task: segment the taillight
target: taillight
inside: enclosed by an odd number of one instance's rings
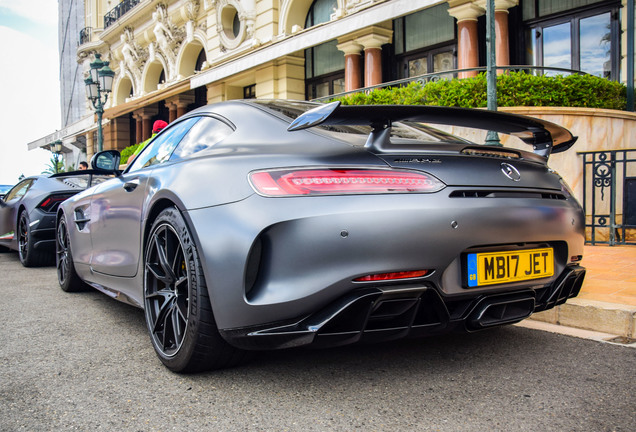
[[[69,193],[71,194],[66,194],[52,195],[43,200],[38,206],[38,208],[45,212],[55,212],[61,203],[75,194],[76,193]]]
[[[421,277],[425,276],[430,271],[426,270],[419,270],[415,271],[410,271],[396,272],[373,274],[364,276],[354,279],[355,282],[385,281],[392,280],[407,279]]]
[[[437,192],[445,187],[444,183],[429,174],[408,171],[369,169],[298,169],[296,170],[278,170],[254,172],[250,174],[250,181],[257,193],[266,196],[291,196],[357,194],[412,193],[426,193]]]

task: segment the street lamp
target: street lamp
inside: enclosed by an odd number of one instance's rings
[[[50,144],[50,149],[54,156],[54,171],[56,175],[58,173],[59,153],[61,152],[62,148],[62,141],[60,140],[56,140]]]
[[[86,88],[86,93],[87,97],[91,102],[94,109],[97,115],[98,133],[98,152],[103,150],[103,141],[102,118],[104,107],[108,99],[108,95],[112,90],[113,79],[115,72],[108,66],[110,62],[101,60],[101,54],[95,53],[95,60],[90,65],[90,75],[84,80]]]

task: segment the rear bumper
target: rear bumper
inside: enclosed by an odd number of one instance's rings
[[[292,322],[250,327],[221,331],[224,338],[234,346],[244,349],[277,349],[308,345],[324,347],[343,345],[360,342],[376,342],[411,337],[431,335],[458,330],[473,331],[518,322],[534,313],[552,308],[579,294],[585,275],[585,269],[577,264],[567,267],[553,283],[543,288],[483,295],[466,299],[444,299],[433,286],[428,284],[416,285],[397,289],[369,288],[353,292],[336,300],[318,312]]]
[[[583,217],[579,206],[566,200],[488,199],[449,199],[450,190],[440,194],[357,196],[343,196],[312,198],[271,199],[255,196],[233,204],[193,210],[184,213],[197,244],[217,325],[220,330],[251,328],[268,323],[285,322],[312,315],[346,296],[372,288],[388,291],[416,285],[435,289],[442,299],[477,299],[483,296],[529,289],[535,291],[553,284],[568,266],[575,265],[583,254]],[[462,256],[470,252],[494,252],[552,246],[555,258],[554,275],[542,279],[468,288],[462,275],[464,271]],[[410,280],[378,282],[356,281],[362,277],[378,273],[427,270],[426,276]]]

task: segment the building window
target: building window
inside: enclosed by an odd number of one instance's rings
[[[255,92],[256,86],[257,85],[253,84],[252,85],[246,86],[243,89],[243,98],[246,99],[255,99],[256,97],[256,90]]]
[[[305,24],[305,28],[309,28],[314,26],[325,22],[329,22],[332,14],[336,12],[337,6],[337,0],[315,0],[310,7],[307,15]]]
[[[397,69],[394,73],[396,78],[406,78],[434,72],[439,72],[454,69],[456,62],[455,24],[453,19],[448,13],[448,4],[444,3],[394,20],[394,47]]]
[[[344,92],[344,72],[345,62],[343,53],[337,49],[337,41],[335,40],[305,50],[305,60],[306,98],[311,99],[337,93]]]
[[[606,2],[596,7],[585,7],[563,13],[562,5],[586,5],[599,2],[579,0],[567,2],[529,2],[533,7],[524,6],[523,12],[524,18],[535,15],[531,20],[526,22],[527,29],[527,63],[536,66],[577,70],[608,79],[619,79],[620,22],[619,17],[620,2]],[[545,74],[554,75],[560,72],[546,70]]]
[[[592,5],[603,2],[605,0],[527,0],[522,1],[523,15],[524,20],[527,20],[541,17],[545,17],[554,14],[586,6]]]

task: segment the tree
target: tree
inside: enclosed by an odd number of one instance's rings
[[[42,172],[42,174],[54,174],[58,173],[65,172],[64,163],[64,162],[63,158],[60,158],[56,156],[58,155],[54,155],[50,160],[45,171]]]

